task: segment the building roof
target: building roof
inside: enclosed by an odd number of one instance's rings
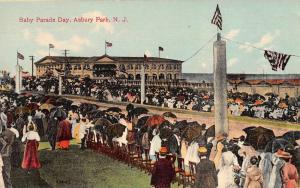
[[[63,63],[67,61],[67,62],[72,63],[80,63],[84,62],[85,63],[89,63],[97,61],[100,59],[104,58],[108,58],[114,61],[124,62],[129,63],[137,63],[142,62],[144,61],[144,57],[127,57],[115,56],[103,55],[101,56],[86,57],[82,57],[68,56],[67,58],[63,56],[46,56],[35,62],[35,64],[38,64],[42,62],[47,59],[53,60],[54,62]],[[156,61],[163,62],[176,63],[183,62],[183,61],[171,59],[154,57],[148,57],[148,62],[158,62]]]
[[[257,85],[267,84],[272,85],[279,85],[286,84],[293,85],[297,86],[300,85],[300,79],[272,79],[262,80],[259,79],[255,80],[228,80],[229,83],[234,84],[242,84]]]

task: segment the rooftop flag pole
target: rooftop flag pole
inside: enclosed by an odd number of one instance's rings
[[[105,39],[105,56],[106,54],[106,49],[107,51],[106,47],[107,49],[106,41]]]

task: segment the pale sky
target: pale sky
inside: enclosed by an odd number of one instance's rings
[[[157,0],[139,1],[78,1],[74,0],[56,1],[15,1],[11,2],[0,0],[0,14],[1,30],[0,41],[1,60],[0,69],[13,72],[16,64],[16,52],[18,51],[25,56],[25,60],[20,62],[26,70],[31,70],[31,64],[28,56],[35,55],[37,60],[48,54],[48,43],[54,44],[55,48],[51,50],[51,55],[61,55],[63,49],[70,49],[70,56],[100,56],[104,54],[104,41],[107,40],[114,45],[108,49],[108,54],[114,56],[142,56],[145,52],[150,56],[158,56],[158,46],[162,46],[165,50],[161,53],[161,57],[184,60],[189,57],[211,38],[217,31],[216,26],[210,23],[218,2],[223,18],[223,28],[222,35],[237,41],[246,42],[261,48],[289,54],[300,55],[300,4],[300,0],[253,0],[249,1],[239,0],[224,0],[220,1],[206,0],[179,0],[161,1]],[[300,73],[300,57],[291,57],[285,71],[274,72],[261,51],[227,41],[227,69],[229,73]],[[213,40],[193,58],[183,64],[183,72],[198,73],[211,73],[213,68],[212,46]],[[36,17],[47,18],[51,17],[57,20],[58,17],[73,19],[82,16],[87,18],[106,17],[112,20],[113,17],[126,18],[128,22],[111,23],[61,23],[57,22],[49,23],[36,23]],[[26,23],[18,21],[22,18],[34,18],[34,23]]]

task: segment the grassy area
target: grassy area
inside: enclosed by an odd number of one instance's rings
[[[254,118],[243,116],[229,116],[229,120],[235,121],[238,122],[253,124],[262,125],[267,125],[268,127],[279,128],[289,129],[296,130],[300,130],[300,124],[283,121],[273,120],[264,119]]]
[[[40,160],[42,164],[42,168],[37,172],[30,174],[25,173],[22,169],[13,169],[12,175],[13,179],[13,186],[17,188],[33,188],[42,187],[65,188],[131,188],[135,187],[142,188],[149,188],[150,176],[135,168],[128,167],[126,164],[121,163],[101,154],[88,150],[83,151],[79,149],[79,146],[73,143],[71,146],[70,150],[64,151],[60,150],[52,151],[49,150],[49,144],[41,141],[39,149]],[[173,185],[172,187],[177,187],[177,185]]]

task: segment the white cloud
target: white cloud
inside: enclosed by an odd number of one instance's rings
[[[225,36],[225,38],[229,39],[233,39],[239,34],[240,30],[241,29],[232,29],[234,30],[230,30]]]
[[[245,50],[245,52],[250,52],[254,49],[251,46],[254,46],[260,48],[264,48],[268,45],[271,45],[275,38],[276,38],[280,35],[280,31],[278,30],[274,31],[276,32],[271,33],[267,33],[261,37],[261,38],[258,42],[254,43],[250,44],[252,43],[246,42],[247,45],[241,45],[240,44],[239,49]],[[249,44],[250,46],[248,46]]]
[[[114,31],[114,29],[111,23],[107,22],[95,22],[95,19],[91,25],[93,26],[92,31],[93,32],[99,32],[101,27],[103,27],[104,30],[108,33],[112,34]],[[103,18],[108,16],[103,15],[103,13],[99,11],[91,11],[89,12],[83,13],[82,16],[83,17],[96,19],[94,18],[99,17]]]
[[[250,52],[254,49],[251,47],[247,45],[252,45],[248,42],[245,42],[246,45],[241,45],[240,44],[239,49],[244,50],[246,51],[244,52]]]
[[[73,35],[68,39],[63,40],[59,39],[58,39],[52,34],[48,32],[40,31],[39,31],[36,36],[34,40],[38,45],[43,46],[48,46],[50,43],[54,45],[55,47],[55,49],[69,49],[69,50],[77,52],[81,50],[81,49],[90,45],[90,42],[87,38],[78,36],[79,35]]]
[[[238,58],[232,58],[228,60],[228,67],[232,67],[233,66],[238,62]]]

